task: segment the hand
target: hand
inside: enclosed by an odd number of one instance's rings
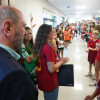
[[[33,59],[33,55],[32,53],[30,57]]]
[[[99,48],[100,50],[100,43],[96,43],[97,48]]]
[[[89,49],[86,49],[85,52],[88,53],[89,51]]]
[[[93,48],[90,47],[87,49],[91,50]]]
[[[58,62],[62,61],[61,60],[61,58],[57,59]]]
[[[63,64],[68,62],[69,60],[69,58],[65,57],[66,58],[62,58],[61,60],[63,63]]]
[[[93,100],[93,98],[89,95],[87,96],[86,97],[84,100]]]
[[[99,47],[98,49],[96,46],[95,51],[99,51]]]

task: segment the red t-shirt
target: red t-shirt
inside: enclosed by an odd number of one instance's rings
[[[97,55],[97,51],[91,50],[89,50],[88,56],[88,60],[90,63],[94,63],[95,65],[95,60]],[[95,48],[96,48],[96,43],[100,42],[98,40],[94,41],[93,40],[92,38],[90,41],[89,39],[88,46],[88,47]]]
[[[96,60],[100,62],[100,48],[99,51],[97,53]],[[100,40],[99,38],[99,42],[100,44]]]
[[[90,32],[90,37],[92,40],[92,32]]]
[[[40,59],[37,60],[37,67],[41,69],[42,70],[37,70],[36,73],[37,80],[38,84],[38,88],[43,91],[48,92],[53,91],[58,85],[58,79],[57,72],[56,71],[52,73],[51,73],[48,71],[47,62],[54,62],[56,65],[57,59],[57,55],[53,47],[47,43],[42,47],[42,49]]]

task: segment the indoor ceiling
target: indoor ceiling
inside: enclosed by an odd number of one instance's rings
[[[100,0],[48,0],[48,2],[49,2],[62,12],[66,15],[72,15],[83,14],[86,15],[84,14],[89,14],[93,15],[100,14]]]

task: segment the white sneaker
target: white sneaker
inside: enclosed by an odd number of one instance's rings
[[[95,79],[94,81],[89,84],[89,86],[96,86],[97,83]]]
[[[85,76],[87,77],[92,75],[92,72],[88,72]]]

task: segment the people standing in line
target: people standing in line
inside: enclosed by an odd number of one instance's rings
[[[88,30],[86,30],[85,33],[85,38],[88,45],[88,41],[90,40],[90,36],[88,32]]]
[[[36,88],[34,83],[32,81],[29,76],[18,61],[20,57],[20,56],[15,52],[21,48],[24,36],[25,30],[24,28],[26,24],[25,23],[22,13],[17,9],[12,7],[6,6],[0,6],[0,100],[38,100],[38,92]]]
[[[81,30],[81,25],[80,21],[78,25],[79,34],[80,36]]]
[[[74,33],[76,34],[76,38],[78,33],[77,31],[78,27],[77,29],[77,24],[75,23]]]
[[[37,62],[36,58],[33,58],[33,53],[32,55],[33,51],[33,46],[34,42],[33,44],[32,30],[28,27],[25,27],[26,33],[24,35],[24,39],[23,44],[21,49],[19,49],[19,53],[21,57],[21,59],[20,60],[22,65],[24,66],[25,70],[26,70],[33,81],[33,83],[34,81],[36,85],[36,60]]]
[[[37,33],[35,43],[35,48],[33,52],[35,57],[37,57],[38,61],[37,59],[37,67],[36,74],[38,86],[39,89],[43,91],[44,95],[44,100],[57,100],[58,96],[58,88],[59,90],[58,78],[56,70],[59,69],[60,66],[65,63],[68,62],[69,59],[66,57],[67,58],[62,58],[57,64],[57,55],[54,49],[50,43],[49,44],[50,39],[51,41],[53,36],[53,31],[51,26],[46,24],[44,24],[40,26]]]
[[[81,39],[84,40],[85,38],[85,25],[83,24],[81,28]]]
[[[58,56],[59,58],[63,58],[63,56],[64,44],[63,35],[61,31],[58,35]],[[60,55],[61,53],[61,57]]]
[[[90,26],[90,39],[92,39],[92,33],[95,29],[95,26]]]
[[[98,48],[97,56],[96,55],[95,64],[95,80],[90,84],[93,86],[95,86],[99,80],[99,76],[100,68],[100,48]],[[99,40],[99,46],[100,44],[100,38]],[[98,45],[96,46],[98,47]]]
[[[95,27],[95,22],[91,22],[91,26]]]
[[[67,47],[70,42],[70,35],[68,30],[68,26],[66,26],[64,33],[64,41],[65,41],[67,45]]]
[[[73,35],[74,37],[72,25],[70,25],[68,30],[70,34],[70,44],[72,39],[73,41]]]
[[[58,24],[56,29],[57,35],[61,30],[61,29],[60,25],[59,26]]]
[[[96,43],[98,43],[99,42],[97,38],[99,33],[97,30],[93,31],[93,35],[92,33],[93,39],[89,40],[88,45],[88,49],[85,51],[88,52],[88,56],[89,68],[89,72],[84,76],[91,76],[92,74],[92,65],[95,64],[95,60],[97,55],[98,48],[97,50]],[[91,84],[90,83],[90,85],[91,85]]]
[[[93,100],[97,95],[97,100],[100,100],[100,80],[99,80],[96,86],[96,88],[94,92],[90,95],[86,96],[84,100]],[[99,48],[99,52],[97,53],[99,53],[97,59],[99,57],[100,60],[100,41],[97,45],[96,43],[98,50]],[[100,64],[96,62],[96,61],[94,62],[98,64],[95,65],[98,65],[99,70],[100,72],[100,70],[99,66],[100,68]],[[95,67],[96,67],[97,66],[95,66]]]

